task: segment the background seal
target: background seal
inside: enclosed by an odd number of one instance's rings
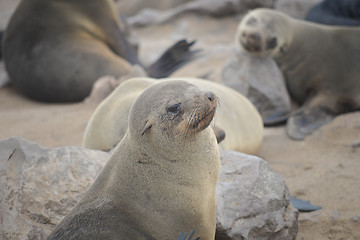
[[[183,80],[195,85],[205,91],[212,91],[218,96],[220,103],[212,126],[216,126],[225,131],[225,138],[220,144],[221,149],[226,150],[235,150],[250,154],[255,154],[260,147],[263,139],[263,125],[261,117],[259,113],[251,102],[241,94],[230,88],[220,84],[206,80],[197,78],[167,78],[158,80],[149,78],[133,78],[119,85],[95,110],[85,130],[83,142],[83,146],[89,148],[108,151],[118,144],[126,132],[128,125],[128,117],[131,105],[136,100],[137,96],[147,88],[160,82],[169,82],[177,80]],[[164,97],[170,100],[171,96],[165,95]]]
[[[287,133],[291,138],[300,140],[320,127],[333,119],[336,115],[360,109],[360,83],[359,79],[360,73],[360,27],[328,26],[292,18],[278,11],[267,9],[258,9],[248,13],[241,21],[237,30],[235,40],[236,46],[251,55],[263,57],[271,57],[275,60],[285,77],[287,89],[293,100],[302,107],[291,114],[287,122]]]

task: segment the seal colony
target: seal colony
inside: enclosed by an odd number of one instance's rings
[[[360,109],[360,83],[359,79],[360,73],[360,27],[350,27],[328,26],[295,19],[274,10],[266,9],[257,9],[244,16],[238,27],[235,39],[237,47],[254,56],[267,57],[272,57],[276,62],[284,74],[288,91],[293,100],[302,106],[297,111],[291,114],[287,122],[287,134],[294,139],[303,139],[321,126],[332,120],[336,115]]]
[[[232,89],[223,85],[203,79],[193,78],[181,78],[183,80],[197,86],[204,91],[212,91],[219,97],[220,105],[214,120],[214,125],[220,129],[225,130],[225,138],[220,144],[221,149],[226,150],[235,150],[250,154],[255,154],[260,147],[263,139],[263,123],[260,114],[251,102],[239,93]],[[168,78],[163,79],[141,78],[134,78],[128,80],[121,84],[97,107],[89,121],[84,134],[83,146],[89,148],[107,151],[111,149],[117,145],[123,137],[128,127],[128,117],[131,106],[138,96],[147,88],[156,84],[166,82],[170,84],[180,78]],[[165,99],[169,101],[174,97],[170,94],[165,92],[160,95]]]
[[[70,1],[62,0],[23,0],[19,5],[11,18],[3,37],[2,54],[9,76],[16,89],[31,99],[48,102],[70,102],[81,101],[89,94],[94,82],[102,76],[107,75],[118,77],[125,75],[130,72],[132,65],[142,65],[138,59],[136,50],[129,40],[131,36],[125,22],[118,18],[117,13],[112,0],[93,1],[75,0]],[[190,60],[196,51],[188,51],[193,42],[189,43],[182,39],[166,51],[154,64],[147,68],[143,66],[149,76],[158,77],[165,77]]]
[[[217,106],[217,98],[214,93],[201,91],[195,86],[185,81],[161,82],[150,87],[139,96],[131,108],[128,129],[124,137],[92,185],[81,200],[56,228],[48,238],[50,239],[177,239],[179,233],[194,230],[203,239],[214,239],[216,226],[216,185],[218,177],[220,164],[218,148],[213,130],[208,127],[215,114]],[[171,99],[161,97],[164,95],[172,95]]]

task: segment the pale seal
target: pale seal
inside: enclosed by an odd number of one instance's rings
[[[269,56],[274,59],[284,74],[288,91],[293,100],[302,105],[300,109],[291,114],[287,122],[287,134],[294,139],[302,139],[306,136],[333,119],[336,115],[360,109],[360,83],[359,79],[360,73],[360,28],[328,26],[295,19],[274,10],[266,9],[257,9],[247,14],[240,23],[236,35],[235,42],[238,47],[248,53],[257,56]]]
[[[119,19],[112,0],[93,1],[89,2],[82,0],[23,0],[16,9],[10,20],[3,37],[2,54],[9,76],[15,88],[28,97],[35,100],[50,102],[70,102],[81,101],[89,94],[94,82],[102,76],[107,75],[118,77],[129,74],[132,65],[142,65],[137,57],[137,53],[129,38],[132,38],[124,20]],[[189,47],[193,44],[183,40],[178,42],[167,51],[152,66],[145,68],[147,75],[155,77],[163,77],[167,76],[192,58],[194,52],[189,51]]]
[[[201,239],[214,239],[216,226],[216,186],[220,166],[219,153],[215,136],[213,131],[209,126],[215,114],[217,103],[217,97],[211,92],[200,91],[197,87],[184,81],[162,82],[149,88],[140,95],[132,106],[129,117],[129,125],[126,134],[92,185],[82,199],[54,230],[48,239],[177,239],[179,234],[194,229]]]
[[[166,81],[169,82],[181,79],[197,86],[204,91],[213,91],[219,98],[220,104],[212,126],[216,126],[225,131],[225,138],[220,144],[221,150],[234,150],[250,154],[255,154],[261,146],[263,138],[263,124],[260,114],[251,102],[241,94],[230,88],[220,84],[206,80],[197,78],[167,78],[158,80],[149,78],[134,78],[126,81],[119,85],[96,109],[88,123],[84,134],[83,145],[88,148],[108,151],[118,144],[127,131],[128,117],[131,105],[135,100],[139,94],[149,87],[158,83]]]

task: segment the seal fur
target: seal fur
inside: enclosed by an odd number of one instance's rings
[[[250,101],[239,93],[223,85],[203,79],[195,78],[167,78],[158,80],[149,78],[134,78],[126,81],[118,86],[96,109],[90,119],[85,131],[83,141],[83,146],[89,148],[107,151],[117,145],[125,134],[127,127],[127,119],[131,105],[140,93],[149,87],[160,82],[169,82],[177,80],[184,80],[197,86],[204,91],[213,91],[218,97],[220,102],[220,106],[215,117],[212,127],[216,126],[225,131],[225,138],[220,144],[220,148],[224,150],[235,150],[250,154],[255,154],[261,146],[263,135],[263,125],[261,117],[259,113]]]
[[[194,42],[189,43],[184,40],[179,41],[167,51],[153,64],[148,68],[142,65],[138,58],[134,44],[129,40],[132,36],[125,22],[117,16],[114,5],[113,0],[95,0],[90,2],[83,0],[23,0],[13,14],[5,31],[2,47],[2,54],[8,74],[15,88],[28,97],[35,100],[49,102],[74,102],[83,100],[89,94],[94,82],[101,77],[107,75],[118,77],[126,75],[130,72],[132,65],[141,65],[149,76],[160,77],[167,76],[192,58],[194,53],[188,49]]]
[[[213,93],[200,91],[197,87],[184,81],[174,81],[154,85],[143,92],[137,99],[131,109],[129,117],[129,125],[126,134],[92,185],[82,199],[54,230],[48,239],[176,239],[179,233],[193,229],[203,239],[214,239],[216,224],[216,183],[218,178],[220,162],[218,148],[213,130],[208,127],[216,111],[217,99]]]
[[[360,109],[360,83],[359,79],[360,73],[360,27],[350,27],[328,26],[295,19],[274,10],[266,9],[257,9],[247,14],[240,23],[236,33],[235,42],[238,47],[249,54],[262,57],[272,57],[276,62],[284,74],[288,91],[293,100],[302,106],[299,110],[291,114],[287,122],[287,134],[294,139],[303,139],[321,126],[332,120],[336,115]]]

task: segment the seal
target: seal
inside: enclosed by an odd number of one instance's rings
[[[290,114],[287,123],[287,134],[293,139],[303,139],[321,126],[329,122],[337,115],[348,112],[360,110],[360,83],[359,79],[360,73],[360,48],[359,44],[360,38],[360,27],[328,26],[295,19],[274,10],[266,9],[257,9],[245,15],[238,27],[235,39],[237,47],[249,54],[262,57],[272,57],[276,62],[284,75],[288,92],[293,100],[301,106],[298,110]]]
[[[356,0],[344,0],[340,1],[334,0],[324,0],[313,7],[308,13],[305,19],[309,21],[315,22],[323,24],[333,25],[356,26],[360,26],[360,1]]]
[[[83,100],[89,93],[94,82],[102,76],[108,75],[119,77],[128,74],[132,65],[139,65],[144,67],[147,75],[155,77],[165,77],[193,58],[196,51],[189,51],[190,46],[194,43],[181,40],[171,47],[153,64],[147,68],[142,65],[138,59],[136,50],[129,39],[132,37],[126,23],[118,17],[112,0],[94,1],[90,4],[83,0],[76,0],[72,1],[62,0],[49,1],[45,0],[24,0],[19,5],[12,16],[5,31],[2,48],[2,53],[7,71],[15,88],[31,99],[48,102],[74,102]]]
[[[204,91],[213,91],[218,97],[220,102],[220,106],[217,111],[212,128],[217,127],[225,132],[225,138],[219,145],[222,150],[234,150],[250,154],[255,154],[260,147],[263,139],[263,124],[262,119],[258,111],[250,101],[238,92],[230,88],[220,84],[203,79],[195,78],[166,78],[162,79],[142,78],[132,78],[122,83],[105,99],[97,107],[91,117],[86,127],[83,139],[83,146],[88,148],[107,151],[111,149],[118,144],[125,134],[128,127],[128,116],[132,104],[141,93],[147,88],[159,83],[179,80],[183,80],[197,86]],[[170,100],[173,96],[167,95],[162,96]]]
[[[214,132],[209,126],[215,114],[217,105],[217,98],[214,93],[201,91],[195,86],[184,81],[173,81],[160,83],[150,87],[139,96],[131,108],[128,129],[125,135],[96,179],[82,199],[52,232],[48,239],[177,239],[180,233],[195,229],[197,234],[203,239],[214,239],[216,226],[216,185],[218,177],[220,164],[219,153]]]

